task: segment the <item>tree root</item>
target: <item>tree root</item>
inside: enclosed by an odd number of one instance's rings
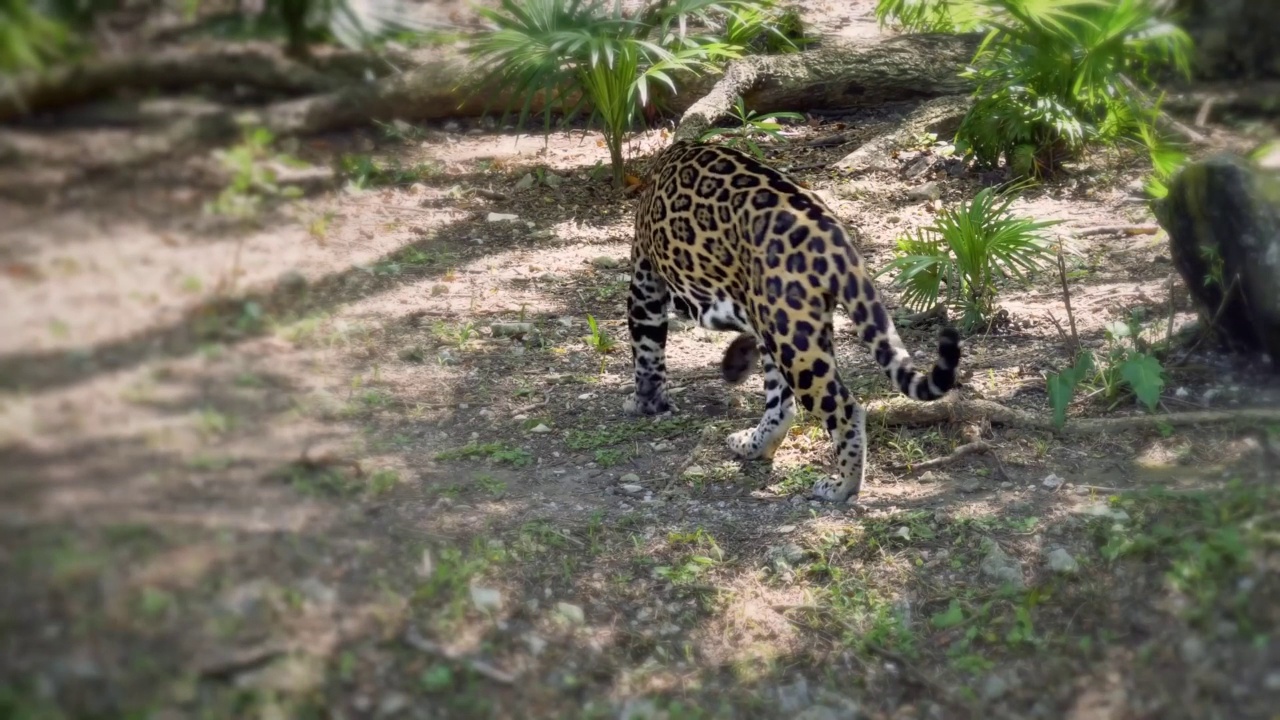
[[[872,402],[866,408],[868,422],[877,422],[887,426],[916,426],[954,422],[970,423],[988,421],[994,425],[1053,432],[1064,435],[1083,435],[1153,428],[1163,425],[1176,427],[1239,422],[1280,422],[1280,408],[1244,408],[1236,410],[1209,411],[1163,414],[1149,414],[1112,418],[1070,418],[1063,428],[1055,429],[1050,418],[1037,416],[984,399],[946,399],[924,404],[903,397],[889,400]]]
[[[896,472],[904,472],[919,473],[951,464],[970,455],[982,453],[990,453],[994,451],[994,446],[984,440],[976,440],[958,446],[948,455],[919,463],[895,466],[890,469]]]
[[[963,94],[940,97],[924,102],[895,124],[893,129],[868,141],[836,163],[834,168],[855,173],[887,169],[889,161],[894,151],[911,143],[926,133],[935,133],[940,137],[951,135],[958,129],[961,120],[972,104],[972,98]]]

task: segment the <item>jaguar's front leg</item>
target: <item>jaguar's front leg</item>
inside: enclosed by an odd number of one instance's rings
[[[633,271],[628,302],[628,320],[635,376],[634,394],[626,402],[624,408],[627,412],[650,415],[672,412],[676,409],[667,396],[666,383],[665,347],[668,331],[668,310],[670,295],[666,282],[656,271],[649,259],[633,249]]]

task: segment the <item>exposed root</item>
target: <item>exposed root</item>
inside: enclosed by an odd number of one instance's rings
[[[1247,408],[1232,410],[1160,414],[1147,414],[1113,418],[1084,418],[1070,419],[1061,430],[1054,427],[1051,419],[1012,409],[992,401],[980,399],[949,399],[928,403],[915,402],[906,398],[894,399],[869,403],[867,409],[868,422],[878,422],[891,426],[917,426],[953,422],[972,423],[986,420],[994,425],[1047,431],[1067,435],[1084,435],[1168,426],[1178,427],[1239,422],[1280,422],[1280,408]]]
[[[422,637],[415,628],[411,627],[405,632],[404,639],[405,643],[415,649],[425,653],[441,657],[453,662],[463,664],[477,674],[499,683],[508,685],[514,683],[516,679],[515,675],[499,669],[482,660],[464,657]]]
[[[970,455],[981,453],[994,453],[994,446],[984,440],[977,440],[959,446],[949,455],[929,460],[924,462],[907,465],[901,465],[891,468],[894,472],[907,472],[916,473],[938,468],[951,464]]]

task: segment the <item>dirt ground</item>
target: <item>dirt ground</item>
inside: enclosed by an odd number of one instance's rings
[[[430,127],[402,125],[307,140],[285,149],[313,167],[355,157],[346,185],[303,184],[302,198],[273,200],[244,221],[205,212],[225,184],[211,155],[0,198],[0,627],[0,716],[20,718],[968,718],[1274,718],[1280,705],[1280,503],[1275,486],[1280,427],[1215,425],[1065,436],[1017,427],[977,428],[995,449],[923,473],[913,467],[965,443],[964,426],[872,427],[865,514],[804,500],[804,489],[833,466],[824,431],[804,417],[771,464],[735,462],[723,444],[729,432],[752,426],[764,406],[758,378],[733,388],[718,380],[718,359],[729,338],[676,320],[667,354],[681,412],[658,420],[623,415],[631,370],[624,313],[633,196],[610,188],[606,149],[594,131],[525,136],[467,120]],[[891,107],[793,128],[766,152],[829,199],[875,268],[889,261],[896,237],[931,223],[937,206],[921,188],[932,182],[942,206],[970,198],[984,182],[927,139],[880,170],[852,179],[825,168],[910,109]],[[1151,333],[1190,323],[1162,234],[1082,237],[1068,262],[1072,305],[1083,343],[1105,349],[1104,325],[1140,313]],[[965,337],[962,395],[1048,415],[1044,375],[1069,362],[1053,317],[1066,318],[1056,271],[1000,289],[1008,320],[998,331]],[[1017,213],[1062,221],[1058,236],[1091,226],[1151,223],[1137,160],[1102,153],[1017,202]],[[1280,387],[1253,363],[1201,353],[1169,375],[1160,412],[1277,405]],[[891,397],[891,386],[839,321],[841,374],[864,400]],[[866,37],[878,33],[867,2],[811,8],[824,32]],[[1072,420],[1145,414],[1133,402],[1088,398],[1072,405]],[[902,326],[908,347],[930,357],[938,328]],[[803,143],[846,126],[866,131],[843,146],[812,148]],[[653,130],[630,144],[635,164],[665,141]],[[85,129],[66,128],[25,134],[87,142]],[[1219,148],[1247,141],[1239,128],[1213,128]],[[50,176],[10,167],[4,188]],[[589,316],[614,344],[590,343]]]

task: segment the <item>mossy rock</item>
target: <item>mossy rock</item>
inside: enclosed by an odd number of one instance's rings
[[[1270,355],[1273,368],[1280,372],[1280,174],[1249,160],[1231,156],[1219,156],[1187,164],[1169,183],[1169,194],[1154,206],[1158,220],[1170,236],[1171,257],[1198,306],[1199,313],[1225,350],[1245,354],[1264,352]]]

